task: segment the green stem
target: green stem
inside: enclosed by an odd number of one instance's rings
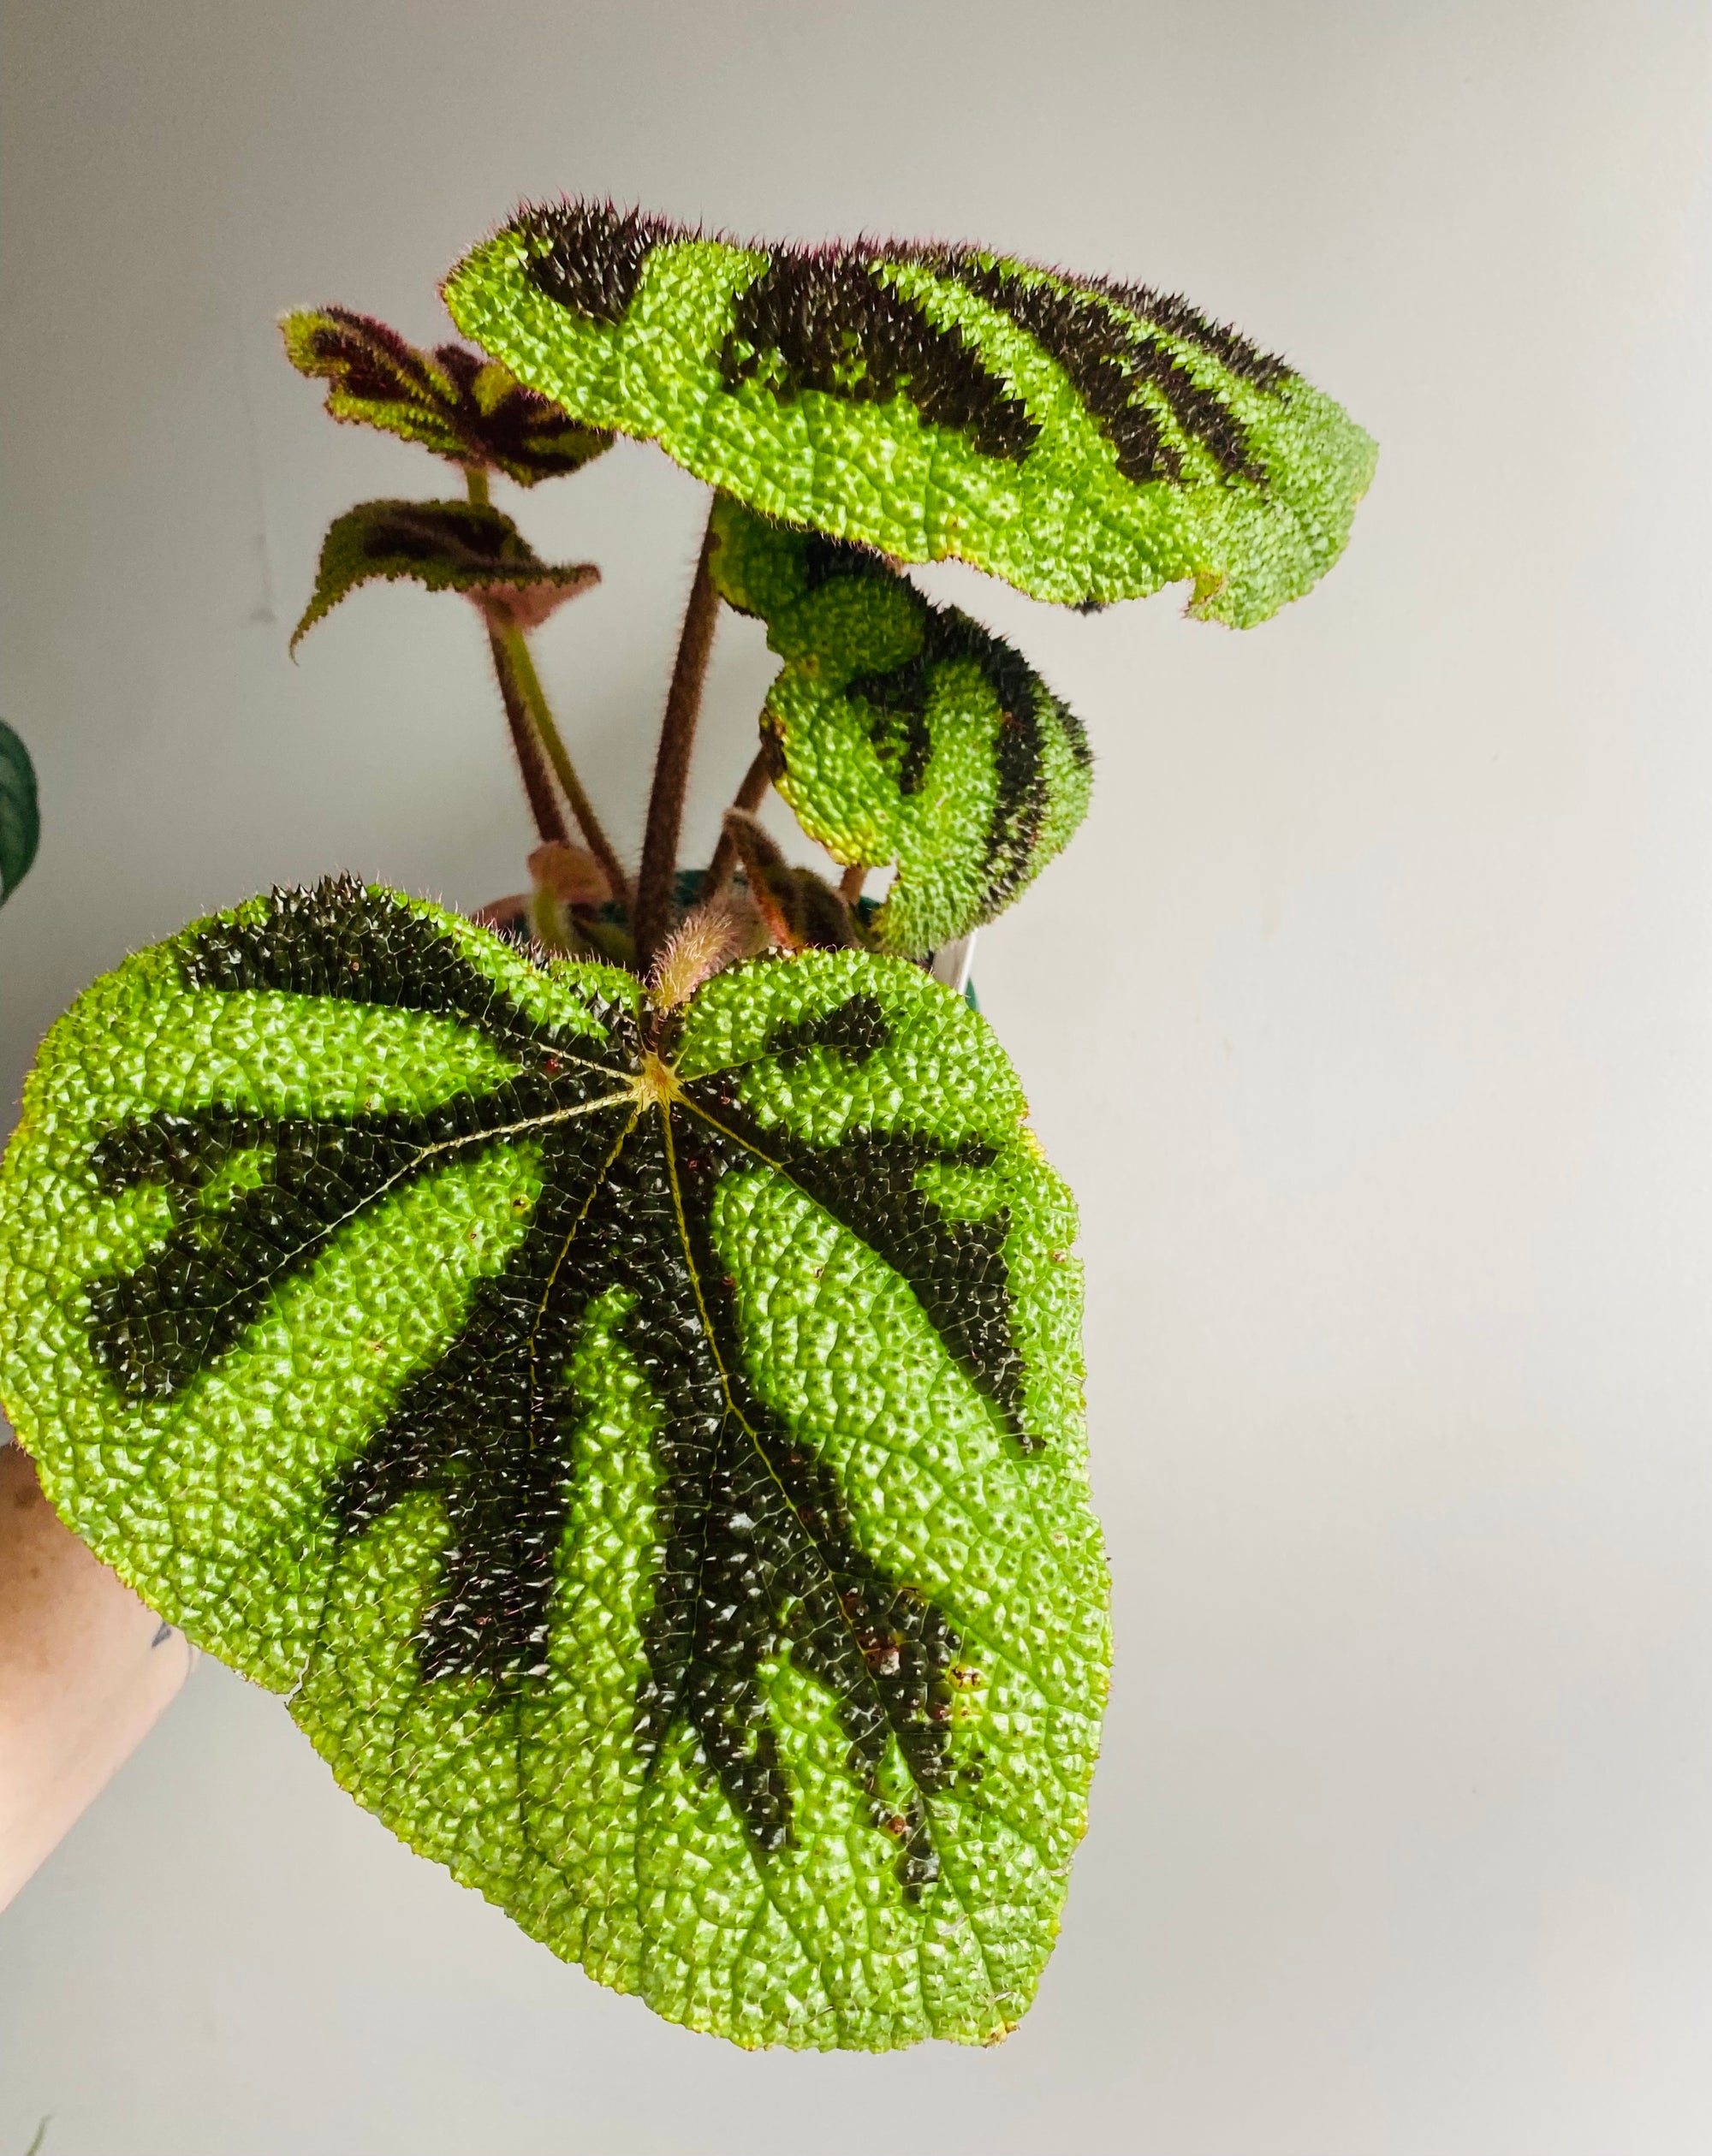
[[[490,629],[497,662],[502,662],[509,673],[589,848],[602,866],[616,901],[628,910],[632,903],[629,882],[581,784],[552,716],[524,634],[514,623],[495,621]]]
[[[544,810],[539,795],[540,756],[544,749],[588,846],[605,873],[615,900],[628,909],[632,902],[628,881],[582,786],[556,725],[523,632],[496,609],[484,609],[491,655],[531,804],[543,841],[568,837],[555,804]],[[465,466],[468,499],[479,507],[490,504],[489,478],[484,467]]]
[[[714,540],[711,506],[688,599],[680,644],[663,722],[650,800],[633,919],[639,966],[645,975],[671,929],[675,891],[677,854],[690,761],[720,600],[710,573]]]
[[[541,843],[568,843],[570,834],[562,817],[540,744],[505,650],[491,617],[485,620],[490,649],[522,781]]]

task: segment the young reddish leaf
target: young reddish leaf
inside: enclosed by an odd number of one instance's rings
[[[565,906],[599,906],[615,897],[607,874],[596,857],[586,848],[562,840],[552,840],[538,846],[529,855],[526,862],[536,886]]]
[[[611,445],[612,432],[580,424],[547,397],[521,385],[503,365],[450,342],[428,353],[413,347],[380,321],[342,308],[288,312],[280,321],[288,358],[302,373],[330,382],[326,409],[339,420],[366,424],[421,444],[467,468],[496,468],[524,486],[573,472]]]
[[[760,909],[747,894],[728,889],[688,912],[664,944],[650,973],[650,998],[657,1010],[670,1012],[681,1007],[714,974],[745,958],[757,956],[769,948],[774,936]]]
[[[433,590],[455,590],[524,629],[535,627],[560,604],[599,581],[599,572],[594,564],[549,565],[540,561],[510,518],[490,507],[461,501],[378,501],[360,504],[335,520],[324,540],[313,594],[291,638],[292,647],[354,588],[369,580],[408,579]]]

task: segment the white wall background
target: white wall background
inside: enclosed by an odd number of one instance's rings
[[[1310,600],[1245,637],[1182,621],[1168,598],[1081,621],[949,570],[932,580],[1025,644],[1091,725],[1101,760],[1095,811],[1073,852],[982,945],[978,983],[1085,1208],[1095,1476],[1116,1570],[1119,1659],[1109,1739],[1061,1945],[1035,2011],[999,2052],[754,2058],[669,2027],[559,1964],[348,1803],[274,1702],[211,1666],[0,1925],[0,2153],[51,2114],[44,2156],[335,2152],[1088,2152],[1090,2156],[1669,2156],[1712,2147],[1712,864],[1707,577],[1712,528],[1712,53],[1692,0],[1306,0],[1165,7],[1158,0],[451,5],[445,0],[17,0],[4,45],[4,710],[39,756],[46,831],[39,866],[0,919],[0,1076],[7,1117],[39,1030],[92,974],[203,908],[342,865],[473,905],[516,886],[527,834],[473,622],[409,591],[362,594],[288,662],[283,649],[327,519],[361,495],[433,490],[419,453],[329,424],[276,349],[278,307],[335,298],[435,336],[434,278],[521,193],[592,191],[763,235],[933,231],[1176,286],[1291,354],[1382,439],[1382,469],[1346,561]],[[607,581],[544,633],[542,662],[601,799],[631,840],[699,513],[698,490],[651,452],[626,447],[521,510],[544,550],[600,559]],[[700,831],[741,766],[769,664],[758,631],[727,624],[701,767]]]

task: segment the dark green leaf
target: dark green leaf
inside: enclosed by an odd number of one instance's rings
[[[490,507],[457,501],[380,501],[360,504],[334,521],[324,541],[312,598],[293,633],[292,646],[359,585],[376,579],[414,580],[431,590],[454,590],[502,609],[524,627],[533,627],[557,604],[599,581],[595,564],[548,565],[540,561],[510,519]]]
[[[580,425],[546,397],[520,385],[503,365],[449,342],[430,353],[413,347],[384,324],[348,310],[333,307],[288,313],[280,321],[288,358],[306,376],[329,380],[327,410],[340,420],[366,424],[415,442],[467,468],[496,468],[525,486],[575,470],[611,445],[612,433]]]
[[[9,897],[31,866],[39,846],[39,823],[37,783],[32,762],[21,739],[10,727],[0,720],[0,903]]]
[[[1087,809],[1091,762],[1082,726],[1014,649],[959,610],[932,605],[873,552],[764,520],[726,496],[716,505],[713,575],[725,599],[768,622],[770,644],[787,662],[768,693],[761,725],[778,747],[778,787],[807,832],[843,864],[897,865],[897,876],[871,927],[879,947],[910,956],[958,938],[1001,912],[1070,839]]]
[[[1289,366],[1183,301],[1136,285],[1071,276],[973,247],[880,244],[813,248],[733,244],[595,202],[527,208],[456,265],[443,290],[459,328],[588,424],[656,441],[695,474],[766,514],[871,546],[901,561],[962,558],[1045,600],[1099,604],[1191,579],[1195,614],[1246,627],[1307,590],[1340,555],[1376,455],[1370,438]]]
[[[750,2044],[886,2048],[930,2035],[989,2042],[1025,2012],[1055,1937],[1097,1749],[1107,1658],[1104,1564],[1086,1498],[1073,1204],[1028,1131],[1017,1079],[984,1022],[913,965],[851,950],[758,960],[717,974],[672,1014],[651,1011],[634,977],[574,962],[550,966],[440,909],[347,883],[256,900],[136,956],[92,989],[49,1035],[0,1173],[0,1393],[59,1512],[166,1618],[255,1680],[279,1690],[348,1788],[558,1952],[674,2019]]]

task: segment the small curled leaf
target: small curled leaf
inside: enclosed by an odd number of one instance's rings
[[[427,352],[413,346],[384,324],[348,309],[330,307],[288,313],[280,319],[288,356],[302,374],[330,382],[326,408],[338,420],[366,424],[420,444],[467,468],[496,468],[524,486],[575,471],[611,445],[612,433],[580,424],[550,400],[520,384],[504,365],[450,342]]]
[[[37,782],[32,762],[21,739],[8,724],[0,720],[0,904],[11,894],[33,862],[39,839],[39,818]]]
[[[1188,579],[1194,614],[1246,627],[1307,591],[1340,555],[1377,454],[1371,439],[1290,365],[1175,296],[1106,278],[1076,276],[972,246],[882,242],[816,247],[734,243],[596,201],[565,201],[524,209],[454,268],[443,290],[460,329],[580,419],[657,443],[689,471],[764,514],[871,546],[902,562],[960,557],[1046,601],[1102,604]]]
[[[770,689],[760,722],[778,751],[777,786],[806,831],[844,865],[897,865],[897,876],[870,930],[878,948],[910,956],[955,940],[1001,912],[1069,840],[1088,807],[1092,764],[1083,727],[1013,648],[957,609],[935,606],[873,552],[765,520],[725,496],[715,505],[714,579],[729,604],[767,621],[770,644],[787,662]]]
[[[374,579],[411,579],[431,590],[454,590],[526,629],[538,625],[558,605],[599,581],[599,569],[593,564],[548,565],[539,560],[510,518],[488,506],[457,501],[379,501],[360,504],[335,520],[324,540],[312,597],[292,636],[292,647],[358,585]]]

